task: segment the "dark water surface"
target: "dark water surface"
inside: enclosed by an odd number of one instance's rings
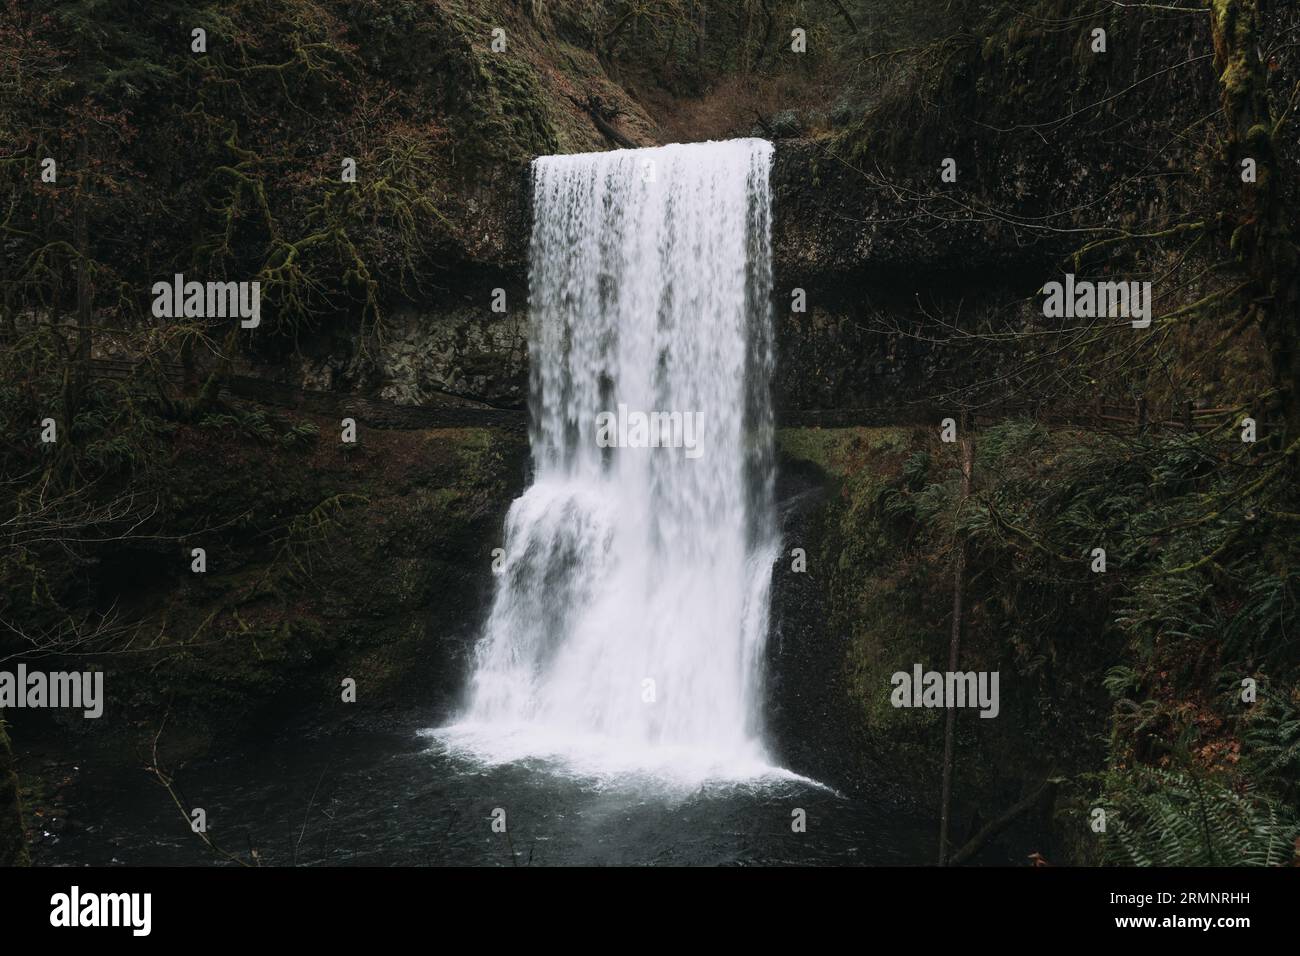
[[[175,770],[175,785],[185,805],[206,809],[209,837],[222,848],[248,860],[251,847],[264,865],[496,865],[625,864],[692,865],[741,864],[920,864],[932,862],[935,823],[882,800],[848,799],[801,779],[669,789],[649,783],[608,783],[568,777],[531,760],[490,767],[451,753],[413,728],[408,732],[368,733],[271,742],[258,751]],[[165,790],[148,771],[87,761],[62,767],[69,778],[60,795],[67,819],[48,816],[33,849],[34,863],[45,865],[209,865],[218,861],[190,829]],[[492,812],[498,807],[506,810],[507,834],[492,832]],[[792,833],[792,810],[806,810],[807,832]]]

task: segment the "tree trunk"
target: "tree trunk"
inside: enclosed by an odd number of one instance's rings
[[[1241,202],[1225,212],[1224,221],[1231,232],[1227,242],[1253,281],[1248,308],[1255,310],[1268,351],[1285,430],[1283,440],[1287,445],[1300,435],[1300,357],[1296,341],[1300,319],[1300,246],[1288,216],[1287,185],[1279,174],[1275,148],[1283,123],[1270,112],[1265,65],[1260,61],[1261,29],[1268,0],[1207,0],[1211,15],[1211,31],[1227,129],[1225,159]],[[1242,162],[1253,159],[1256,169],[1255,182],[1244,182]]]
[[[78,150],[79,177],[74,218],[74,241],[77,252],[77,337],[74,401],[78,403],[88,378],[92,347],[92,292],[90,276],[90,258],[87,206],[89,186],[88,160],[88,141],[83,137],[80,142]]]
[[[955,723],[956,711],[952,701],[948,701],[946,709],[941,805],[939,866],[946,866],[948,861],[951,795],[955,742]],[[958,671],[962,623],[964,581],[967,557],[965,539],[956,531],[956,551],[951,631],[948,672]],[[969,432],[972,422],[968,415],[962,415],[960,442],[962,474],[960,500],[963,504],[971,493],[973,466],[973,447]]]

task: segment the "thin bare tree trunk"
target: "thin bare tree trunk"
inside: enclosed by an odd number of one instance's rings
[[[83,136],[78,147],[79,185],[74,218],[75,244],[78,256],[77,275],[77,316],[78,338],[76,365],[77,392],[78,398],[88,376],[92,347],[91,318],[92,314],[92,292],[89,267],[90,257],[87,214],[88,186],[88,142]]]
[[[841,16],[847,23],[853,33],[858,35],[859,29],[854,19],[840,0],[833,0],[834,5]]]
[[[951,796],[955,741],[955,724],[956,710],[952,701],[948,701],[945,718],[945,733],[941,801],[939,866],[946,866],[948,861]],[[948,665],[948,672],[958,671],[963,611],[963,594],[967,555],[965,539],[957,532],[951,632]],[[971,425],[969,416],[962,416],[960,441],[962,475],[960,501],[964,503],[971,493],[973,465],[973,446],[969,433]]]

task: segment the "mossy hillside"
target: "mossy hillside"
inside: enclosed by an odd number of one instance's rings
[[[169,741],[186,751],[200,751],[214,740],[244,731],[273,712],[322,727],[388,710],[448,706],[460,679],[458,656],[471,635],[490,579],[490,553],[505,507],[522,476],[523,436],[471,429],[388,432],[362,429],[355,447],[337,442],[336,423],[319,422],[321,435],[303,447],[261,442],[227,424],[182,430],[175,440],[170,498],[171,526],[192,529],[173,545],[151,554],[101,555],[102,573],[89,582],[101,602],[113,601],[130,620],[139,658],[109,656],[110,719],[105,726],[128,725],[137,742],[167,718]],[[358,702],[354,711],[339,704],[343,677],[358,681]],[[190,548],[206,548],[207,573],[190,571]],[[137,569],[128,587],[110,569],[124,560]]]
[[[363,47],[379,64],[384,75],[399,84],[428,90],[430,111],[446,116],[454,138],[451,146],[468,170],[492,162],[517,162],[535,154],[553,151],[557,141],[546,93],[518,56],[492,52],[493,29],[515,27],[514,16],[503,17],[507,5],[446,2],[410,2],[384,5],[365,26],[367,41]]]
[[[1073,369],[1053,373],[1053,392],[1040,397],[1059,402],[1061,392],[1101,391],[1123,401],[1142,393],[1156,406],[1193,398],[1213,407],[1279,387],[1285,408],[1295,370],[1289,330],[1294,327],[1294,248],[1282,210],[1294,205],[1297,162],[1291,101],[1297,78],[1287,42],[1298,26],[1294,7],[1227,0],[1176,9],[1144,4],[1080,5],[1063,0],[1023,2],[954,4],[951,19],[931,37],[868,60],[866,76],[880,80],[855,119],[825,144],[832,195],[845,197],[843,165],[862,186],[866,204],[878,192],[903,194],[923,215],[928,243],[906,246],[894,254],[890,230],[868,231],[868,262],[884,257],[905,275],[910,259],[931,285],[945,258],[931,250],[961,249],[970,274],[959,281],[962,320],[977,328],[979,307],[972,308],[971,277],[992,272],[991,251],[1002,250],[1009,284],[1000,304],[1024,297],[1028,306],[1000,327],[1039,323],[1037,289],[1067,271],[1086,277],[1149,279],[1154,286],[1156,330],[1147,337],[1160,356],[1147,364],[1125,361],[1126,335],[1073,342],[1068,356]],[[1258,161],[1258,179],[1242,191],[1241,158]],[[939,162],[949,156],[957,162],[956,183],[938,180]],[[840,209],[838,218],[849,223],[874,217]],[[930,310],[947,315],[955,305],[939,303]],[[852,227],[844,239],[863,242]],[[1102,30],[1106,49],[1093,48]],[[1268,304],[1288,302],[1276,315]]]
[[[941,712],[895,709],[888,701],[890,673],[921,663],[924,669],[946,670],[952,595],[954,541],[964,540],[968,556],[960,670],[999,670],[1002,712],[994,721],[958,713],[958,801],[975,799],[984,810],[1009,805],[1045,778],[1061,778],[1060,852],[1072,859],[1096,861],[1284,860],[1300,809],[1290,774],[1297,765],[1296,712],[1300,681],[1289,610],[1300,586],[1283,485],[1268,481],[1286,462],[1223,434],[1115,434],[1010,421],[975,431],[973,494],[961,501],[956,446],[939,443],[935,430],[782,430],[779,440],[785,463],[817,468],[829,483],[810,554],[810,576],[825,568],[822,601],[828,612],[822,639],[842,672],[864,758],[873,748],[923,790],[937,786],[942,740]],[[1159,817],[1182,821],[1199,806],[1231,820],[1240,841],[1161,844]],[[1123,839],[1078,839],[1087,808],[1102,805],[1131,827]],[[1261,688],[1256,704],[1241,699],[1246,676]],[[1094,571],[1095,547],[1106,549],[1106,571]]]
[[[10,235],[15,270],[2,278],[14,308],[68,305],[67,274],[75,263],[74,213],[84,214],[95,308],[128,325],[148,314],[150,283],[176,271],[205,278],[258,279],[262,284],[263,347],[330,316],[359,316],[366,328],[382,320],[388,306],[445,285],[454,267],[468,264],[518,268],[526,235],[523,164],[534,155],[606,146],[580,103],[595,95],[642,133],[652,124],[607,76],[595,56],[560,38],[546,11],[508,2],[271,0],[179,4],[159,17],[139,20],[131,2],[33,3],[0,37],[0,62],[25,63],[0,110],[0,130],[20,145],[0,172],[20,203],[9,222],[32,225]],[[34,191],[22,185],[40,181],[35,156],[57,156],[62,176]],[[357,161],[356,183],[342,181],[343,159]],[[206,50],[191,50],[193,28],[206,30]],[[495,28],[506,30],[507,50],[491,50]],[[75,72],[60,66],[79,50]]]
[[[885,175],[910,183],[929,179],[942,157],[953,156],[958,164],[957,192],[995,204],[1015,200],[1016,216],[1028,222],[1037,214],[1063,208],[1071,197],[1103,173],[1126,188],[1107,198],[1107,211],[1129,205],[1129,223],[1142,222],[1147,203],[1131,203],[1145,185],[1127,181],[1137,170],[1160,173],[1181,169],[1189,153],[1161,155],[1153,168],[1151,150],[1133,147],[1173,115],[1192,124],[1215,99],[1214,77],[1205,64],[1190,60],[1185,50],[1210,47],[1206,17],[1165,15],[1152,9],[1102,5],[1084,18],[1069,0],[1036,0],[1029,4],[971,4],[960,20],[931,41],[881,57],[872,68],[892,73],[891,80],[867,100],[864,112],[834,136],[834,153],[857,165],[878,165]],[[1105,30],[1106,52],[1093,52],[1093,30]]]
[[[622,72],[652,63],[663,70],[668,61],[645,43],[611,48],[605,31],[622,13],[593,2],[535,3],[522,4],[491,0],[470,3],[464,0],[434,0],[432,7],[439,34],[456,36],[447,55],[460,82],[473,88],[463,92],[445,91],[458,105],[471,105],[471,110],[447,109],[463,127],[467,138],[482,144],[484,155],[513,161],[551,152],[567,153],[612,148],[585,111],[588,104],[597,103],[633,141],[651,145],[656,141],[656,122],[622,84]],[[492,51],[493,29],[505,30],[506,52]],[[684,54],[675,47],[669,51],[673,58]],[[717,42],[726,42],[727,32],[721,31]],[[689,34],[682,29],[680,37],[684,42]]]
[[[827,640],[836,643],[863,738],[874,742],[889,763],[922,787],[936,783],[942,749],[943,710],[895,708],[890,700],[892,675],[921,663],[923,670],[947,670],[953,586],[953,524],[960,514],[956,447],[939,442],[932,429],[878,429],[783,429],[779,436],[782,453],[788,460],[811,462],[824,471],[831,484],[820,525],[817,566],[826,568]],[[1003,790],[1000,798],[1013,802],[1019,782],[1062,766],[1078,766],[1081,756],[1098,751],[1095,737],[1104,728],[1105,708],[1098,677],[1106,659],[1097,653],[1099,634],[1088,631],[1099,622],[1078,605],[1058,620],[1039,618],[1027,622],[1020,606],[1031,600],[1047,608],[1053,596],[1047,592],[1028,595],[1016,582],[1015,555],[1003,561],[975,546],[968,557],[961,670],[1000,671],[1000,715],[992,720],[959,714],[959,760],[966,793]],[[976,493],[1003,480],[1016,452],[1005,450],[977,461]],[[1073,721],[1071,738],[1061,739],[1062,726]]]

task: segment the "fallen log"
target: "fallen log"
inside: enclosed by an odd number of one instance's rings
[[[573,96],[567,96],[574,104],[587,113],[595,126],[606,138],[621,148],[632,149],[640,148],[636,143],[615,128],[608,120],[605,115],[606,111],[603,107],[594,97],[589,97],[584,103]]]
[[[1054,779],[1047,779],[1027,796],[1010,808],[1007,812],[984,827],[948,859],[948,865],[960,865],[967,862],[1018,818],[1035,807],[1041,802],[1054,796],[1058,781]]]

